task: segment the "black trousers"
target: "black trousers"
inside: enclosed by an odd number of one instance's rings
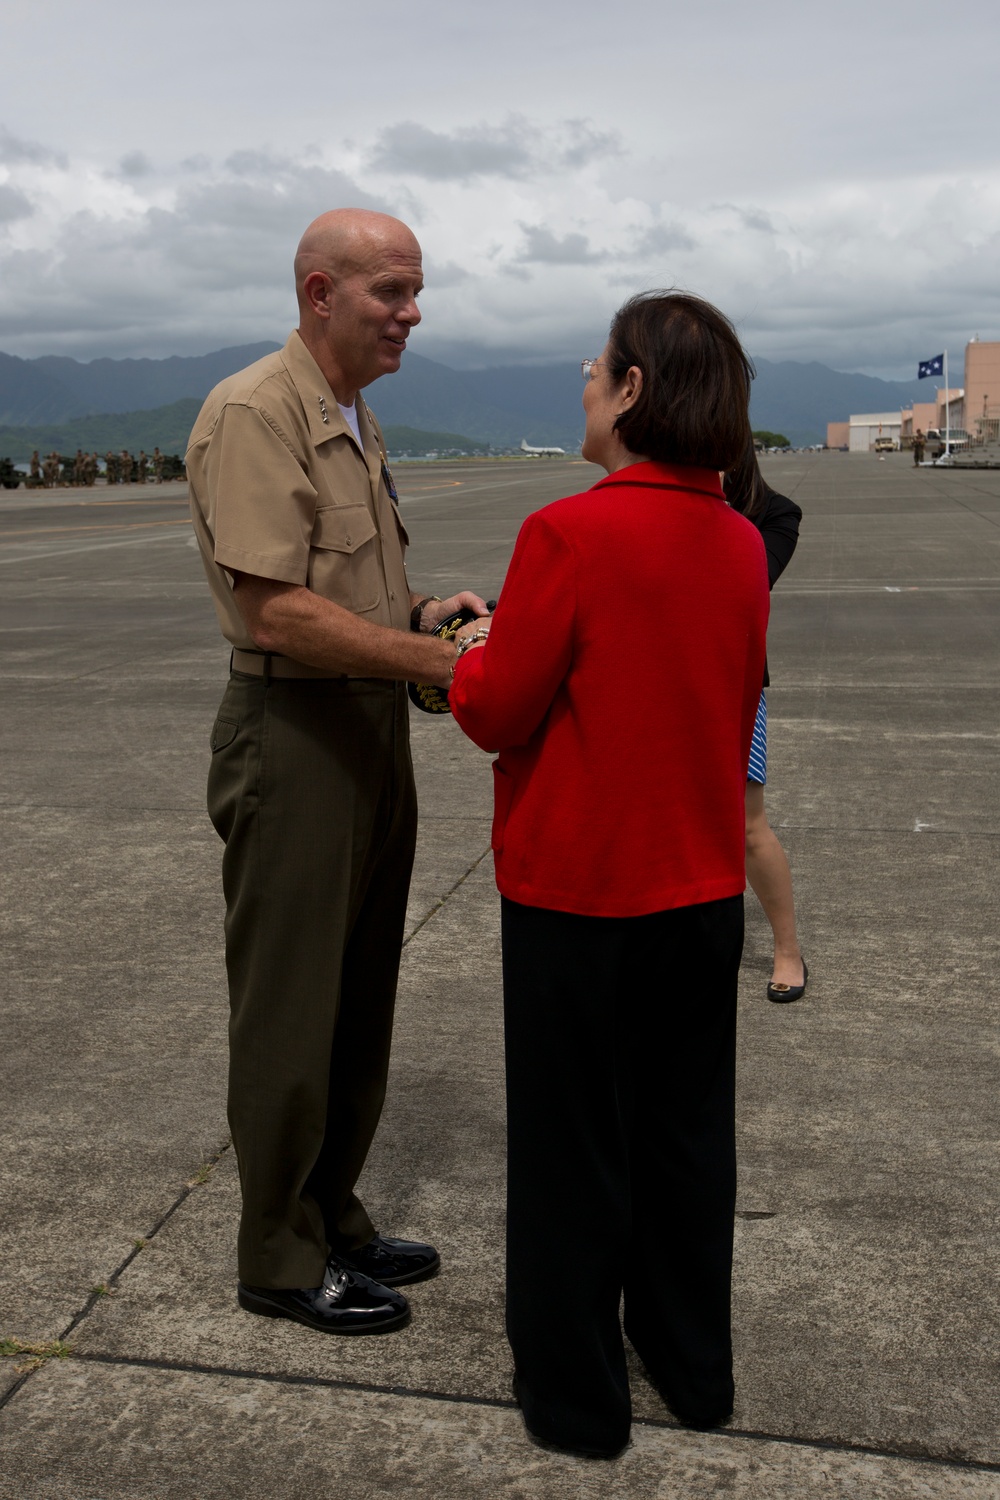
[[[208,802],[213,823],[225,842],[226,952],[231,1007],[229,1116],[244,1195],[239,1235],[239,1277],[248,1284],[277,1288],[320,1284],[330,1248],[355,1248],[372,1237],[373,1225],[354,1191],[379,1119],[386,1085],[396,987],[416,826],[416,803],[409,749],[405,685],[372,680],[270,679],[232,673],[213,732]]]
[[[737,897],[631,919],[593,918],[502,902],[508,1129],[507,1324],[526,1424],[538,1436],[566,1446],[619,1448],[628,1438],[631,1409],[619,1310],[624,1293],[624,1331],[676,1414],[695,1420],[726,1414],[733,1399],[730,1294],[736,1179],[734,1107],[737,975],[743,944],[743,897]]]

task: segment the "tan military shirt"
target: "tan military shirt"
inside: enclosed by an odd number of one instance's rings
[[[360,394],[355,403],[364,454],[342,416],[332,390],[296,331],[282,349],[220,383],[207,398],[192,431],[186,459],[193,524],[223,633],[236,648],[255,649],[232,593],[232,573],[241,572],[303,586],[378,625],[409,629],[410,598],[404,563],[407,534],[388,490],[381,433]]]

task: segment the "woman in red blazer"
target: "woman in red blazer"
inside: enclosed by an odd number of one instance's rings
[[[732,468],[747,443],[750,367],[731,325],[716,309],[689,295],[653,293],[634,298],[617,314],[601,358],[586,362],[584,457],[608,471],[592,488],[533,513],[522,527],[487,641],[471,625],[455,668],[450,704],[461,727],[482,748],[498,752],[493,843],[502,908],[508,1112],[507,1324],[519,1401],[530,1435],[573,1452],[612,1457],[629,1441],[631,1407],[618,1308],[624,1291],[625,1331],[674,1413],[693,1426],[713,1425],[731,1414],[733,1394],[729,1304],[735,1186],[734,1075],[737,974],[743,941],[744,795],[749,751],[764,665],[769,580],[761,536],[723,500],[719,472]]]

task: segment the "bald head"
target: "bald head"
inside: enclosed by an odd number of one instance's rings
[[[399,254],[420,261],[420,247],[414,235],[404,223],[389,215],[365,209],[344,208],[327,212],[315,219],[308,227],[300,240],[294,261],[296,292],[300,308],[308,301],[305,284],[311,273],[324,272],[336,283],[364,270],[381,256]]]
[[[353,404],[358,391],[382,375],[398,370],[410,330],[421,320],[416,299],[423,286],[420,245],[407,226],[391,216],[363,209],[338,209],[319,216],[305,231],[295,257],[296,292],[300,311],[299,334],[316,361],[341,405]]]

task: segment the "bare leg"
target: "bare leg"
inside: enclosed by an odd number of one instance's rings
[[[746,789],[746,866],[748,882],[759,900],[772,929],[774,943],[773,982],[794,985],[804,983],[803,962],[797,938],[791,874],[786,856],[777,837],[768,824],[764,803],[764,788],[757,782],[748,781]]]

